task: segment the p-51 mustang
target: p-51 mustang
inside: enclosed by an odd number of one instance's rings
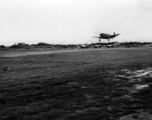
[[[104,33],[100,33],[99,35],[101,36],[97,37],[95,36],[92,38],[99,38],[99,43],[101,40],[102,39],[108,39],[108,41],[111,39],[115,38],[117,36],[121,34],[115,34],[115,31],[113,35],[112,35]]]

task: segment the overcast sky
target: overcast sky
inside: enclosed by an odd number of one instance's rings
[[[30,44],[41,42],[44,42],[52,44],[66,44],[87,43],[98,42],[98,39],[91,37],[97,36],[101,33],[107,33],[112,34],[115,32],[121,34],[120,36],[116,37],[113,41],[152,41],[152,0],[0,0],[0,44],[7,45],[11,45],[15,43],[22,42]]]

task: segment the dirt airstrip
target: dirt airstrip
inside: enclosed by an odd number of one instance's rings
[[[37,55],[52,54],[61,53],[76,52],[90,51],[95,50],[100,50],[98,49],[71,49],[69,50],[61,50],[47,51],[37,51],[23,52],[11,52],[5,53],[5,51],[2,55],[1,53],[1,57],[16,57],[30,55]]]

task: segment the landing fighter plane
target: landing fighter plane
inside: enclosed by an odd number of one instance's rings
[[[113,35],[103,33],[99,34],[100,36],[99,37],[95,37],[95,36],[92,38],[99,38],[99,43],[101,40],[102,39],[108,39],[108,42],[112,37],[112,39],[121,34],[115,34],[115,31]]]

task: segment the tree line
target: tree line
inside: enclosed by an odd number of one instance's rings
[[[78,46],[75,44],[64,45],[60,44],[50,44],[42,42],[41,42],[37,44],[33,44],[29,45],[31,44],[21,43],[17,43],[10,46],[0,45],[0,48],[15,48],[13,49],[20,48],[26,48],[39,47],[45,48],[46,47],[51,48],[55,47],[56,48],[74,48]]]
[[[65,45],[61,44],[50,44],[42,42],[41,42],[36,44],[33,44],[29,45],[31,44],[21,43],[17,43],[10,46],[0,45],[0,49],[5,49],[9,48],[7,49],[11,48],[15,49],[20,48],[26,49],[35,48],[58,48],[56,49],[65,48],[76,48],[82,44],[69,44]],[[119,44],[121,46],[127,46],[125,47],[136,46],[151,45],[152,47],[152,42],[120,42],[122,43],[116,42],[111,42],[107,43],[96,43],[86,44],[89,45],[110,45]]]

